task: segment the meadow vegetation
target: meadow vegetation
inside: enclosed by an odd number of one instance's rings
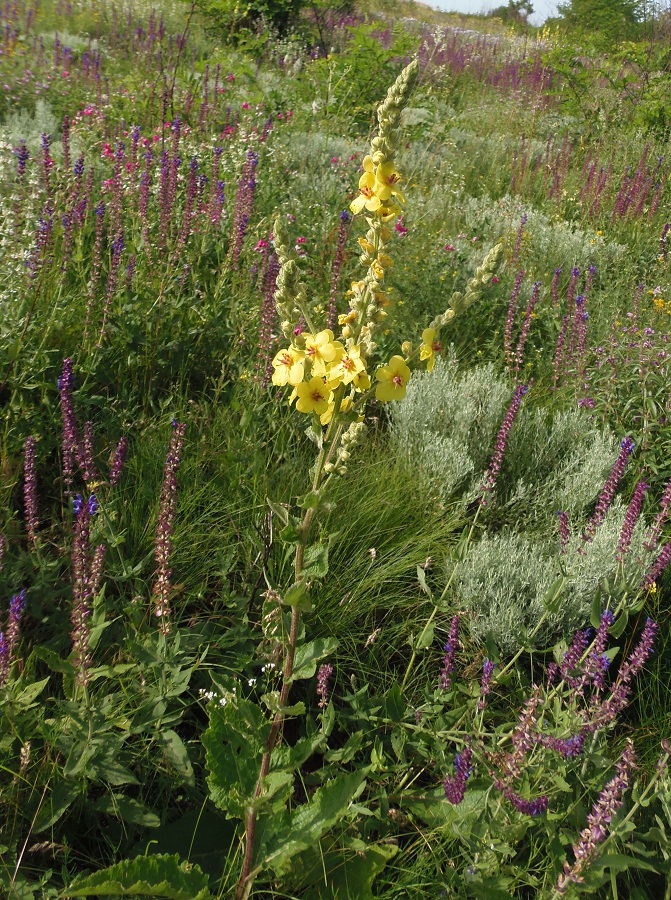
[[[0,14],[0,894],[11,898],[129,897],[204,898],[453,898],[671,897],[670,647],[667,564],[671,561],[671,186],[668,15],[632,19],[609,45],[610,17],[586,21],[573,0],[558,27],[531,29],[521,2],[513,16],[454,18],[415,4],[185,3],[10,2]]]

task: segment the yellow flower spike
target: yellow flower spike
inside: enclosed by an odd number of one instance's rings
[[[386,307],[391,305],[391,301],[387,295],[383,292],[378,291],[374,293],[374,300],[376,304],[380,307]]]
[[[435,328],[425,328],[422,333],[422,343],[420,347],[420,360],[427,360],[427,371],[432,371],[435,363],[435,352],[440,352],[443,348],[441,343],[436,339],[437,331]]]
[[[378,400],[385,402],[402,399],[406,393],[406,387],[412,373],[402,356],[394,355],[386,366],[380,367],[375,374],[379,383],[376,388],[376,396]]]
[[[304,377],[304,367],[303,363],[305,354],[294,347],[289,347],[278,352],[271,363],[274,369],[272,377],[272,383],[277,386],[283,386],[289,384],[295,386],[302,382]]]
[[[378,261],[383,268],[388,268],[394,265],[393,259],[387,254],[383,252],[380,252],[377,257]]]
[[[378,280],[382,280],[384,277],[384,269],[378,260],[374,260],[371,264],[371,269]]]
[[[305,357],[312,363],[312,374],[315,376],[324,376],[326,372],[326,363],[333,362],[339,349],[333,344],[334,338],[333,332],[329,329],[325,329],[314,336],[310,334],[303,334],[302,336],[305,340]]]
[[[358,374],[365,370],[365,364],[361,357],[360,346],[354,345],[344,352],[337,365],[330,369],[329,374],[329,378],[336,377],[345,384],[351,383]]]
[[[328,408],[328,403],[331,392],[330,385],[326,384],[321,377],[315,376],[308,381],[300,383],[296,388],[297,401],[296,407],[299,412],[308,413],[316,412],[320,417]]]

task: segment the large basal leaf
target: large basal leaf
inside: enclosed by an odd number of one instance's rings
[[[378,874],[384,869],[388,862],[398,852],[398,847],[392,844],[379,844],[369,846],[363,853],[346,856],[342,853],[338,854],[327,854],[322,863],[322,871],[326,868],[326,874],[321,876],[321,884],[314,884],[304,900],[349,900],[355,896],[358,900],[374,900],[372,885]]]
[[[288,863],[294,855],[308,848],[317,841],[347,813],[350,803],[363,784],[368,769],[340,775],[317,790],[308,802],[296,808],[292,813],[289,825],[279,829],[269,840],[266,846],[263,863],[264,867],[270,866],[279,874],[286,870]]]
[[[201,737],[206,753],[206,766],[209,772],[207,779],[211,798],[216,805],[230,816],[244,817],[245,809],[251,801],[256,785],[269,725],[261,709],[255,704],[243,699],[234,699],[224,705],[210,704],[210,725]]]
[[[123,861],[108,868],[77,880],[60,896],[64,898],[98,896],[155,897],[167,900],[205,900],[211,896],[208,887],[208,877],[196,866],[187,862],[181,862],[179,855],[156,854]]]

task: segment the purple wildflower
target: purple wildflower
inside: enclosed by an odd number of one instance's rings
[[[0,646],[0,684],[4,684],[7,679],[11,665],[13,661],[20,631],[20,624],[26,604],[26,591],[25,589],[12,596],[9,607],[8,622],[6,632],[3,636],[2,646]]]
[[[337,322],[337,315],[338,315],[336,302],[338,286],[343,259],[345,243],[349,229],[350,215],[346,209],[340,212],[336,249],[332,264],[331,275],[327,324],[327,328],[334,329]]]
[[[523,234],[527,219],[527,215],[526,213],[522,215],[518,229],[510,263],[511,267],[516,265],[519,255],[523,238]]]
[[[330,681],[334,668],[331,663],[327,663],[321,665],[318,671],[317,678],[317,685],[316,692],[319,698],[319,708],[324,708],[328,705],[330,689]]]
[[[616,557],[617,561],[623,561],[630,548],[633,531],[640,515],[645,493],[648,490],[649,486],[642,478],[636,486],[632,498],[625,515],[617,548]]]
[[[74,406],[73,393],[74,377],[71,358],[67,357],[63,362],[62,373],[58,381],[58,387],[60,392],[61,408],[63,423],[62,458],[62,466],[65,486],[69,491],[74,473],[75,461],[80,462],[83,458],[83,450]]]
[[[517,272],[514,284],[509,299],[508,312],[504,332],[504,350],[508,368],[512,370],[513,366],[512,343],[512,333],[517,311],[517,302],[522,283],[526,272],[522,269]]]
[[[516,351],[516,356],[515,373],[519,373],[522,365],[523,353],[530,327],[535,307],[540,295],[541,281],[536,281],[533,285],[532,294],[525,312],[525,316],[518,340]]]
[[[36,541],[36,533],[39,526],[38,512],[36,470],[35,451],[36,444],[34,436],[29,436],[25,441],[24,462],[24,507],[27,531],[30,543],[35,546]]]
[[[666,485],[660,501],[660,510],[653,525],[646,536],[644,547],[651,551],[657,544],[661,531],[663,525],[666,520],[671,504],[671,478]]]
[[[660,552],[655,562],[643,579],[641,583],[641,589],[651,588],[664,571],[671,560],[671,542],[667,542]]]
[[[177,498],[177,474],[181,460],[186,425],[173,420],[173,430],[165,463],[155,540],[155,558],[157,565],[153,591],[154,605],[154,614],[159,618],[161,630],[168,631],[170,609],[169,602],[171,589],[169,564],[172,551],[172,537],[176,512]]]
[[[572,866],[567,860],[556,886],[557,893],[564,894],[571,883],[579,883],[584,881],[583,873],[592,863],[598,855],[600,845],[607,836],[608,827],[623,801],[623,795],[629,784],[631,773],[637,762],[632,742],[628,740],[621,758],[617,763],[615,776],[604,788],[595,803],[587,820],[588,826],[581,833],[578,843],[573,846],[575,860]]]
[[[114,451],[110,476],[110,486],[115,487],[119,482],[126,458],[128,443],[128,438],[124,435],[119,441]]]
[[[17,174],[20,178],[24,175],[27,162],[30,157],[30,153],[26,145],[25,140],[20,140],[18,145],[12,150],[17,159]]]
[[[446,776],[443,783],[446,799],[454,805],[460,804],[463,800],[465,793],[466,783],[471,774],[471,768],[472,748],[468,743],[461,753],[456,754],[454,763],[455,773],[453,776]]]
[[[621,441],[621,448],[613,467],[605,483],[593,514],[583,534],[583,539],[591,542],[597,529],[603,522],[610,506],[616,490],[635,445],[634,441],[628,436]]]
[[[86,684],[91,660],[89,642],[90,630],[88,622],[90,614],[90,602],[93,595],[92,572],[92,562],[90,548],[90,538],[91,518],[99,506],[93,493],[86,502],[81,495],[77,495],[73,503],[76,517],[74,531],[73,556],[73,602],[71,615],[72,627],[71,637],[73,646],[74,664],[79,669],[77,679],[79,684]]]
[[[442,690],[449,690],[451,683],[451,674],[454,668],[455,662],[455,657],[459,644],[459,634],[460,620],[458,614],[452,617],[447,643],[445,644],[443,660],[440,671],[440,678],[439,685]]]
[[[511,429],[514,423],[524,396],[528,390],[528,386],[524,384],[517,384],[512,399],[498,433],[493,455],[488,468],[485,473],[481,487],[483,494],[481,501],[484,506],[486,502],[485,495],[494,489],[498,474],[501,468]]]
[[[554,270],[552,283],[551,288],[552,303],[553,307],[557,306],[559,301],[558,296],[558,286],[560,277],[562,272],[562,268],[555,268]]]
[[[487,658],[483,664],[483,670],[480,685],[480,697],[477,705],[478,710],[484,710],[488,704],[486,699],[491,690],[491,685],[492,677],[495,666],[494,662]]]

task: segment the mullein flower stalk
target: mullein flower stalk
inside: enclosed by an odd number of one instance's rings
[[[29,436],[26,440],[24,454],[24,483],[23,490],[26,527],[30,544],[35,548],[37,530],[39,526],[37,492],[36,458],[35,454],[36,442],[34,436]]]
[[[481,487],[481,504],[486,506],[487,496],[493,492],[502,464],[511,430],[524,397],[528,390],[528,384],[518,384],[515,388],[512,399],[497,435],[494,452],[488,468],[485,473]]]
[[[4,684],[7,680],[11,666],[14,660],[20,632],[20,624],[26,605],[26,593],[25,589],[12,596],[10,603],[6,633],[0,632],[0,686]]]
[[[636,758],[632,741],[628,739],[622,756],[616,765],[616,773],[613,779],[605,786],[594,805],[588,819],[588,826],[581,833],[579,841],[573,846],[574,863],[565,862],[564,869],[557,882],[556,891],[559,895],[565,894],[571,884],[582,883],[584,879],[584,874],[599,855],[599,845],[603,843],[608,833],[608,827],[623,802],[623,796],[630,783],[631,774],[635,766]]]
[[[583,540],[592,541],[598,527],[602,524],[609,509],[618,486],[635,445],[634,441],[629,437],[625,437],[621,442],[620,451],[598,499],[595,510],[583,533]]]
[[[186,425],[173,420],[173,429],[165,463],[155,540],[155,560],[157,565],[153,591],[154,614],[159,620],[160,631],[167,632],[170,628],[170,617],[171,571],[169,567],[173,547],[172,542],[177,505],[177,475],[181,461]]]

